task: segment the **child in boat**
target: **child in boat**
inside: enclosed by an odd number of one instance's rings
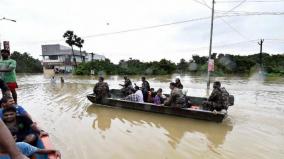
[[[157,91],[157,93],[154,99],[154,104],[161,105],[159,104],[163,104],[164,100],[164,98],[162,96],[162,90],[160,87]]]
[[[25,156],[30,157],[31,157],[36,154],[56,154],[54,155],[60,158],[61,158],[61,155],[59,151],[58,150],[48,149],[41,149],[24,142],[17,142],[16,144],[18,148]]]

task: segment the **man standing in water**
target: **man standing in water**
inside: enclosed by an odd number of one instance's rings
[[[10,90],[14,99],[15,103],[17,103],[17,97],[16,88],[18,88],[18,86],[16,82],[16,75],[15,71],[16,67],[16,61],[12,59],[10,59],[10,51],[8,50],[3,49],[2,51],[1,49],[2,60],[0,60],[0,72],[2,73],[1,75],[1,79],[6,83]]]
[[[97,83],[96,84],[93,90],[93,91],[96,96],[96,101],[99,103],[101,103],[104,97],[105,98],[109,96],[109,87],[107,83],[103,81],[105,80],[104,79],[103,77],[99,77],[99,82]]]

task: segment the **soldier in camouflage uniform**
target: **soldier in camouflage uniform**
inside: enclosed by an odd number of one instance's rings
[[[176,107],[180,107],[180,108],[184,106],[185,102],[185,98],[184,94],[183,94],[181,89],[177,88],[174,82],[171,82],[170,85],[171,93],[169,97],[168,97],[164,103],[165,106]]]
[[[123,87],[121,90],[124,95],[126,96],[132,94],[134,90],[134,88],[133,88],[131,80],[126,76],[124,76],[124,81],[125,79],[124,84],[118,84]]]
[[[214,110],[221,111],[223,109],[225,109],[224,103],[222,95],[221,84],[219,81],[215,81],[213,85],[213,90],[207,101],[204,101],[203,104],[204,109],[212,111]]]
[[[109,87],[107,83],[103,81],[105,80],[104,79],[103,77],[99,77],[99,82],[97,83],[96,84],[93,90],[93,91],[96,96],[96,100],[98,103],[102,103],[101,102],[104,98],[109,97]]]

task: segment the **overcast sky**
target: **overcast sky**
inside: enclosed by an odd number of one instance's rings
[[[132,29],[184,21],[199,18],[209,17],[212,14],[209,8],[192,0],[84,0],[1,0],[0,5],[0,17],[5,17],[17,20],[16,23],[0,20],[0,37],[1,41],[6,40],[10,41],[12,51],[28,52],[33,56],[41,59],[41,45],[58,43],[66,45],[62,37],[66,30],[72,30],[79,36],[85,38],[84,50],[104,55],[112,61],[116,63],[121,59],[127,59],[130,57],[146,61],[158,60],[165,58],[177,62],[182,58],[190,59],[193,54],[208,55],[210,27],[210,18],[197,21],[193,21],[149,29],[101,36],[91,36],[106,33],[117,32]],[[256,39],[265,38],[263,50],[270,53],[284,53],[284,15],[258,15],[256,16],[244,16],[216,18],[214,22],[213,52],[219,52],[237,54],[251,54],[259,52],[259,47]],[[254,0],[247,0],[233,11],[252,12],[284,12],[284,0],[260,0],[265,2],[249,2]],[[238,5],[242,0],[231,0],[238,2],[230,3],[225,3],[217,0],[216,10],[228,11]],[[211,0],[198,0],[202,3],[206,2],[211,7],[212,3]],[[220,12],[216,12],[216,16],[220,15]]]

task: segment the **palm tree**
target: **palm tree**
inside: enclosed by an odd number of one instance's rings
[[[76,42],[74,41],[78,38],[77,37],[74,33],[73,31],[68,30],[64,33],[63,38],[66,38],[66,41],[65,42],[71,47],[73,56],[73,60],[75,64],[75,69],[77,66],[77,64],[74,52],[73,47],[74,46]]]
[[[80,54],[82,62],[86,62],[83,60],[83,58],[82,54],[81,49],[83,46],[84,41],[81,37],[77,37],[75,40],[75,44],[78,48],[79,47],[80,50]]]

